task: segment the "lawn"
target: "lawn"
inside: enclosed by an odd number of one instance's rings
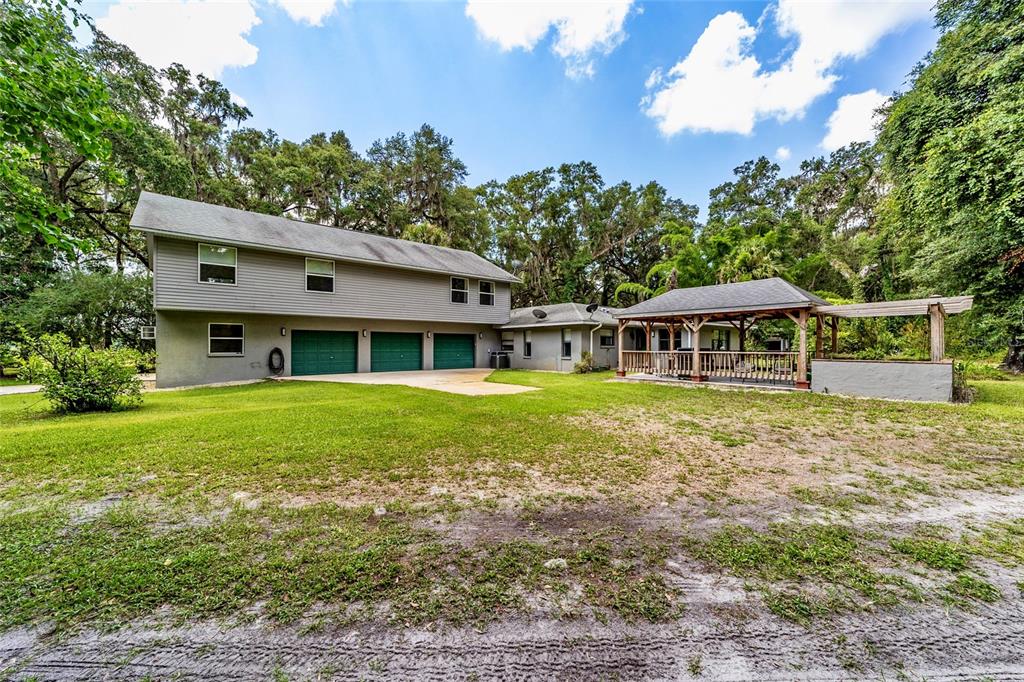
[[[257,617],[314,628],[353,621],[405,625],[474,623],[480,626],[512,616],[660,623],[684,618],[693,600],[677,569],[737,581],[754,608],[797,623],[906,605],[931,604],[966,610],[1014,596],[1024,557],[1024,520],[992,509],[1013,509],[1024,497],[1024,381],[978,381],[978,399],[971,405],[912,404],[804,394],[727,391],[611,382],[607,373],[581,377],[505,370],[491,380],[541,387],[540,391],[504,396],[469,397],[403,387],[277,382],[243,386],[148,393],[141,408],[110,414],[53,416],[39,395],[0,396],[0,629],[45,622],[62,630],[127,625],[159,613],[185,623],[213,617],[237,624]],[[959,514],[966,501],[974,503],[967,522]]]

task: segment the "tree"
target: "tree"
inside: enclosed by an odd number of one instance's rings
[[[937,23],[942,32],[936,49],[917,66],[910,89],[896,97],[888,109],[879,140],[893,189],[883,208],[882,220],[888,243],[900,253],[899,266],[917,294],[974,294],[977,307],[997,321],[1000,334],[1011,349],[1024,343],[1024,109],[1020,108],[1024,97],[1024,5],[1003,0],[940,0],[937,5]],[[1024,365],[1008,351],[1007,360],[1018,372]]]
[[[74,48],[70,29],[63,13],[68,12],[75,26],[83,19],[75,5],[66,0],[5,0],[0,6],[0,66],[0,193],[3,209],[0,213],[0,227],[5,233],[13,229],[36,236],[45,243],[69,249],[81,244],[65,232],[63,225],[75,212],[68,199],[41,182],[45,172],[51,171],[49,181],[54,179],[53,168],[59,157],[74,157],[74,163],[59,176],[71,175],[78,166],[92,162],[98,163],[108,183],[117,182],[117,175],[102,164],[110,157],[111,146],[106,131],[124,126],[126,122],[110,106],[106,89],[90,63]]]
[[[151,280],[147,275],[126,276],[118,273],[76,271],[56,280],[49,286],[36,289],[15,312],[12,319],[22,325],[33,336],[56,333],[64,334],[74,344],[101,348],[116,345],[132,347],[140,347],[139,326],[152,324]]]

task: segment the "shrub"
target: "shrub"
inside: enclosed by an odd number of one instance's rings
[[[583,351],[581,354],[581,360],[574,365],[573,372],[579,374],[589,373],[594,371],[594,366],[592,353],[589,351]]]
[[[42,383],[45,395],[59,412],[107,411],[140,403],[142,383],[136,376],[136,368],[140,361],[138,352],[128,348],[93,350],[87,347],[74,347],[63,334],[41,336],[36,346],[36,352],[27,363],[33,374],[32,380]]]

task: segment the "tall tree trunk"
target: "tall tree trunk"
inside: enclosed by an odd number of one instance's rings
[[[1018,374],[1024,372],[1024,337],[1018,336],[1014,336],[1009,340],[1007,353],[1001,366],[1008,371]]]

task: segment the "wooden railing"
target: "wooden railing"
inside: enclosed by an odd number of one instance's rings
[[[687,375],[691,373],[692,367],[692,351],[623,351],[623,370],[628,373],[643,373],[663,375]]]
[[[781,383],[794,383],[797,369],[797,352],[750,352],[701,350],[699,354],[700,373],[703,377],[756,382]],[[673,376],[688,376],[692,374],[693,352],[689,350],[676,351],[623,351],[623,370],[628,373],[642,373]]]
[[[793,383],[795,379],[798,352],[750,352],[728,351],[701,351],[700,358],[701,373],[710,378],[720,378],[746,380],[756,382]]]

